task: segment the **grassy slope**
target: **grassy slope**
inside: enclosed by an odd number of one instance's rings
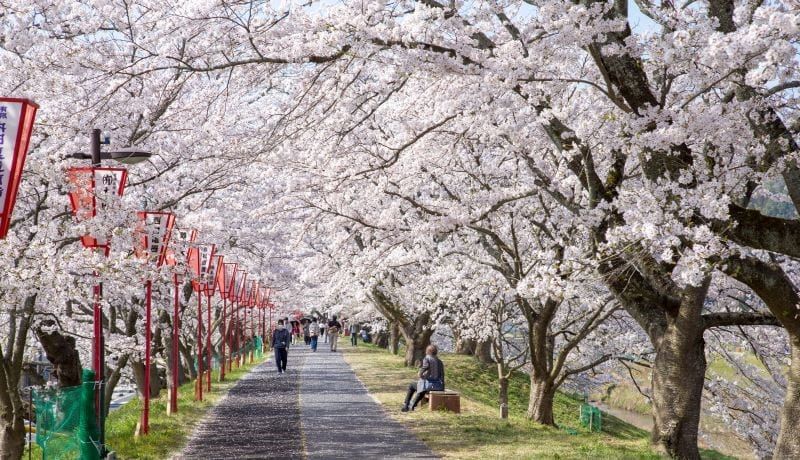
[[[208,411],[219,402],[233,385],[256,365],[263,361],[266,357],[226,373],[226,381],[219,384],[217,371],[212,374],[212,389],[210,393],[204,392],[204,401],[200,402],[194,400],[194,381],[181,386],[178,393],[178,413],[171,416],[166,415],[167,399],[167,391],[162,391],[159,397],[151,400],[150,432],[148,436],[136,438],[134,434],[141,410],[141,402],[137,398],[109,414],[106,425],[107,444],[109,449],[115,451],[119,459],[142,459],[163,460],[183,448],[195,427]],[[35,445],[31,457],[41,459],[41,450]],[[27,452],[23,458],[28,459]]]
[[[648,447],[648,433],[608,415],[603,418],[604,433],[588,433],[579,425],[578,416],[580,402],[561,394],[556,398],[555,415],[560,428],[543,427],[522,418],[527,406],[528,377],[521,373],[514,376],[510,384],[509,407],[511,417],[507,422],[498,419],[496,374],[493,367],[481,365],[471,357],[455,355],[444,355],[448,387],[458,390],[462,396],[462,415],[423,410],[405,414],[399,411],[408,382],[415,380],[415,370],[403,367],[403,359],[373,346],[360,346],[355,349],[348,347],[343,348],[347,360],[375,398],[384,405],[390,415],[405,424],[436,452],[447,458],[490,458],[539,459],[550,458],[655,459],[662,458]],[[725,458],[714,452],[704,452],[704,458]],[[568,429],[578,434],[569,434]]]

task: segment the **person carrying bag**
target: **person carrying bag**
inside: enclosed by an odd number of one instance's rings
[[[313,353],[317,351],[319,332],[320,332],[320,326],[318,322],[317,318],[314,317],[309,327],[310,341],[311,349]]]

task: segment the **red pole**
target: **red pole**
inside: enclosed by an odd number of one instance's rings
[[[222,295],[223,299],[223,310],[221,320],[221,328],[220,332],[221,340],[220,372],[220,381],[224,381],[225,377],[225,368],[226,364],[225,355],[226,328],[225,315],[226,315],[227,303],[226,299],[224,295]]]
[[[211,392],[211,380],[212,360],[211,337],[212,332],[211,309],[211,299],[212,297],[209,291],[207,298],[207,331],[207,391]]]
[[[98,390],[95,394],[95,404],[97,419],[99,430],[99,443],[102,455],[106,454],[105,443],[105,387],[105,348],[103,331],[102,314],[102,305],[103,287],[102,282],[98,281],[94,288],[95,302],[93,311],[94,329],[94,361],[96,379],[95,380]]]
[[[236,309],[236,322],[237,324],[235,336],[235,342],[237,351],[236,362],[236,367],[239,368],[241,361],[241,351],[240,338],[242,327],[240,317],[240,305],[238,301],[235,301]]]
[[[96,382],[102,382],[102,365],[100,355],[102,335],[102,316],[100,302],[100,285],[96,284],[93,288],[94,305],[93,306],[93,330],[92,353],[92,367],[95,373]],[[101,407],[100,391],[96,392],[96,411],[99,416],[99,411]]]
[[[170,413],[177,413],[178,409],[177,399],[178,387],[178,373],[180,368],[179,355],[179,333],[180,329],[179,322],[179,286],[178,275],[174,274],[174,308],[173,327],[172,350],[173,369],[172,378],[172,391],[170,395]]]
[[[230,341],[230,356],[228,362],[228,371],[231,372],[232,368],[234,348],[234,340],[233,335],[235,330],[234,313],[234,304],[232,300],[231,307],[231,313],[230,311],[231,316],[228,328],[228,338]]]
[[[254,315],[253,308],[251,305],[250,310],[250,328],[251,344],[254,346],[251,348],[250,357],[250,363],[252,364],[254,361],[254,354],[255,344],[254,340],[255,336],[254,325]]]
[[[147,435],[149,431],[150,391],[151,353],[151,307],[152,285],[151,281],[147,280],[145,284],[146,296],[146,311],[145,350],[145,356],[144,395],[144,403],[142,415],[141,435]]]
[[[203,397],[202,394],[203,390],[202,379],[203,375],[201,371],[202,367],[202,296],[200,292],[197,293],[198,302],[197,317],[198,321],[197,328],[197,376],[195,388],[195,392],[196,400],[202,401]]]

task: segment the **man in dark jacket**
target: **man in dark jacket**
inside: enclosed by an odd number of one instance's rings
[[[273,331],[271,344],[274,351],[276,366],[280,375],[286,371],[288,355],[288,347],[291,341],[291,335],[284,325],[284,320],[278,320],[277,328]]]
[[[402,412],[407,412],[414,409],[421,399],[430,391],[444,391],[445,387],[444,378],[445,380],[444,367],[442,362],[438,357],[438,348],[434,345],[429,345],[426,349],[426,355],[422,362],[418,375],[419,379],[417,382],[412,382],[409,386],[404,405],[401,409]],[[411,402],[412,396],[414,399],[412,404]]]

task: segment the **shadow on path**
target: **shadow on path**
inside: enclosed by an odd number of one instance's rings
[[[289,459],[303,457],[298,402],[298,383],[304,354],[292,348],[289,353],[289,366],[286,374],[278,375],[271,359],[256,367],[230,390],[226,398],[217,405],[196,429],[183,453],[175,458],[182,459],[256,459],[278,458]]]
[[[322,349],[316,353],[308,353],[304,362],[300,387],[301,396],[300,405],[302,426],[309,459],[364,458],[369,459],[438,458],[406,428],[389,417],[380,406],[370,396],[351,368],[344,360],[341,353],[333,353]]]
[[[311,353],[304,345],[296,345],[289,349],[288,374],[277,375],[272,359],[259,365],[232,388],[225,399],[214,408],[195,430],[185,450],[174,458],[183,459],[343,459],[383,459],[438,458],[406,428],[389,417],[371,397],[340,353],[332,353],[322,348],[316,353]]]

